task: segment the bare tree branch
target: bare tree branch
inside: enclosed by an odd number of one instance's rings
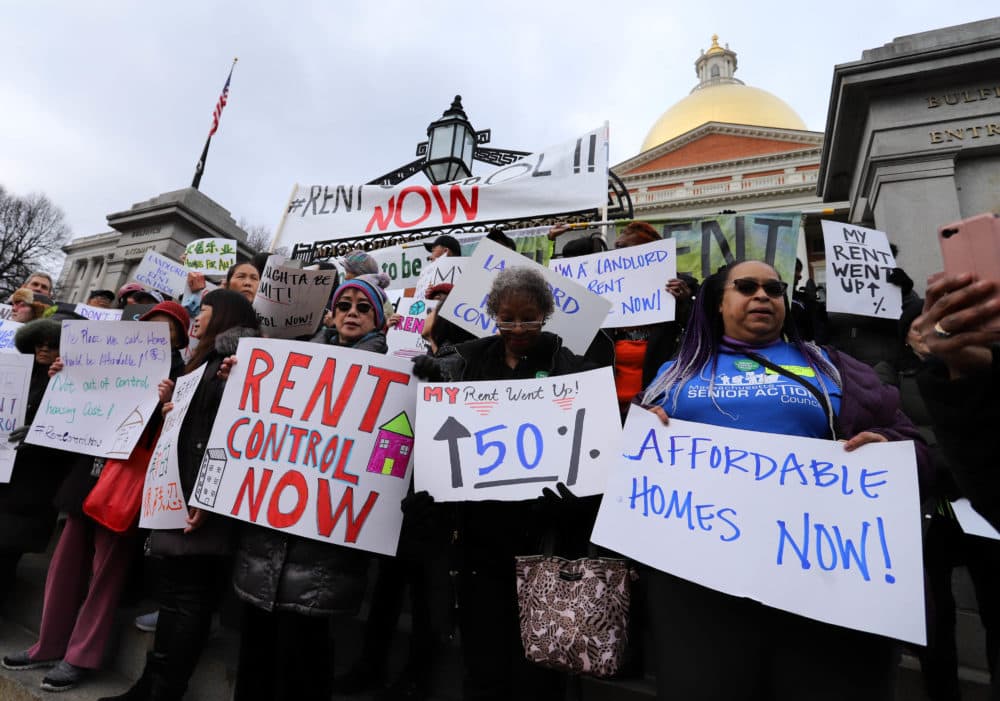
[[[31,273],[37,270],[51,273],[54,280],[58,275],[58,254],[70,236],[70,231],[64,220],[64,213],[43,194],[33,193],[23,197],[13,195],[0,186],[0,298],[4,298],[23,284]]]

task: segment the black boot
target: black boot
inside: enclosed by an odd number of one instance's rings
[[[181,701],[199,659],[210,630],[212,612],[211,608],[195,611],[182,612],[161,608],[154,640],[154,648],[147,656],[147,668],[150,672],[150,692],[144,701]]]
[[[147,653],[147,662],[139,679],[126,691],[122,694],[111,697],[104,697],[97,700],[99,701],[149,701],[151,690],[152,679],[150,673],[150,659],[153,653]]]

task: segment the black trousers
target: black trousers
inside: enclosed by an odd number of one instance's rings
[[[234,701],[329,701],[331,694],[333,648],[329,630],[329,618],[308,616],[292,612],[280,611],[267,612],[252,605],[245,603]]]
[[[771,608],[748,599],[729,596],[659,571],[648,571],[648,607],[654,642],[654,661],[658,699],[683,699],[687,701],[799,701],[804,698],[813,701],[893,701],[897,646],[891,639],[827,624]]]

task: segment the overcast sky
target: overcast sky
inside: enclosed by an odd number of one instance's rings
[[[737,78],[780,96],[816,131],[824,130],[834,65],[859,60],[864,49],[880,46],[899,36],[998,15],[995,0],[827,3],[720,0],[715,2],[591,1],[422,2],[415,0],[260,2],[58,2],[5,0],[0,37],[0,184],[13,193],[45,192],[63,210],[76,237],[108,231],[105,216],[166,191],[189,186],[232,57],[238,56],[228,104],[213,142],[200,190],[249,223],[275,229],[294,183],[360,184],[413,159],[415,144],[426,139],[426,127],[460,94],[473,127],[492,129],[494,147],[533,151],[568,140],[609,120],[612,165],[636,154],[654,120],[695,86],[694,61],[715,33],[738,54]]]

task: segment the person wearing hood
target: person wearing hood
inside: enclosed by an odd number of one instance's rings
[[[38,293],[26,288],[19,288],[8,298],[7,302],[12,308],[11,320],[21,323],[26,323],[36,319],[40,319],[52,304],[52,300],[42,293]]]
[[[53,496],[66,474],[68,461],[71,455],[55,449],[20,443],[9,482],[0,486],[0,600],[8,596],[14,582],[17,565],[24,552],[43,552],[47,547],[56,523],[57,511],[52,504]],[[26,323],[18,329],[15,335],[15,346],[18,352],[34,356],[26,407],[25,423],[10,434],[10,442],[17,443],[23,440],[38,410],[48,382],[48,369],[58,354],[61,330],[61,325],[57,320],[41,319]]]

